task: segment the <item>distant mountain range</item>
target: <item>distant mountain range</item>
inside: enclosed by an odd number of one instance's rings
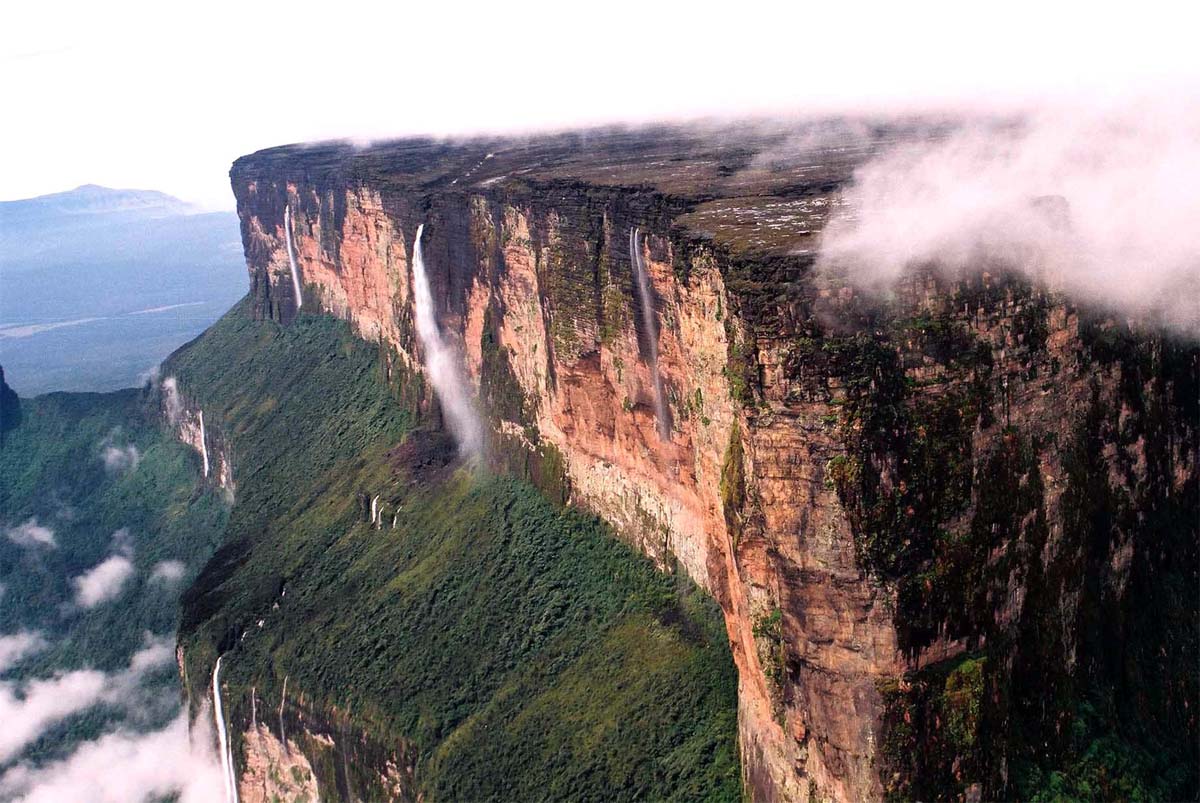
[[[172,350],[198,334],[244,294],[247,284],[236,215],[231,212],[205,212],[181,200],[154,190],[113,189],[90,184],[69,191],[0,203],[0,357],[10,384],[23,396],[55,390],[105,390],[132,385]]]
[[[0,202],[0,217],[7,223],[25,218],[41,223],[57,216],[84,215],[133,214],[152,216],[167,216],[193,213],[200,211],[192,205],[164,193],[152,190],[114,189],[88,183],[72,190],[19,200]]]

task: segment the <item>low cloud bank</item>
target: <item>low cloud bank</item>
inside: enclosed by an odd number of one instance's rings
[[[0,775],[0,799],[39,803],[73,800],[123,803],[175,796],[179,803],[209,803],[223,798],[224,775],[214,748],[215,741],[209,711],[201,710],[189,729],[186,713],[182,707],[165,728],[137,732],[128,727],[147,711],[167,701],[142,682],[147,676],[170,665],[174,658],[173,638],[147,635],[145,645],[131,657],[128,668],[112,674],[86,668],[22,683],[0,681],[0,767],[18,758],[24,749],[57,723],[99,704],[122,707],[129,718],[126,725],[78,746],[68,757],[39,766],[29,761],[18,761]]]
[[[55,803],[66,800],[87,800],[99,803],[125,803],[176,795],[179,803],[210,803],[224,799],[223,771],[214,750],[210,717],[202,710],[190,730],[183,710],[164,729],[143,733],[119,730],[82,745],[65,759],[38,768],[22,762],[0,777],[0,799],[21,799],[25,803]]]
[[[121,528],[113,533],[112,544],[114,554],[81,575],[71,579],[71,583],[76,589],[75,600],[76,604],[86,609],[94,607],[117,598],[135,571],[132,561],[133,551],[132,537],[127,528]]]
[[[867,287],[883,290],[913,266],[931,265],[951,276],[979,270],[1018,270],[1080,301],[1154,320],[1189,336],[1200,336],[1200,241],[1193,230],[1200,217],[1200,104],[1185,98],[1141,98],[1099,108],[1062,107],[1034,112],[1018,123],[968,124],[941,140],[895,147],[860,168],[844,197],[846,214],[830,221],[823,236],[820,266]]]
[[[127,669],[116,673],[107,673],[90,668],[59,673],[50,677],[22,682],[0,682],[0,721],[5,724],[0,730],[0,764],[10,761],[47,730],[68,717],[99,704],[140,707],[144,704],[140,687],[142,678],[147,674],[169,664],[173,659],[172,639],[164,637],[147,637],[146,646],[133,655]]]
[[[47,646],[47,642],[39,631],[22,630],[16,633],[0,636],[0,673],[4,672],[26,657],[42,650]]]
[[[76,591],[75,602],[83,608],[92,608],[119,596],[125,584],[133,574],[133,565],[130,559],[122,555],[112,555],[83,574],[71,579]]]
[[[44,546],[52,549],[57,547],[57,543],[53,529],[39,524],[38,519],[34,517],[27,520],[20,525],[5,527],[4,534],[10,541],[20,546]]]
[[[185,573],[186,567],[182,561],[176,560],[166,560],[155,564],[150,575],[150,581],[167,585],[173,585],[179,582]]]
[[[138,467],[138,463],[142,461],[142,455],[136,446],[131,443],[124,447],[115,447],[111,444],[106,444],[101,452],[101,458],[104,462],[104,467],[110,473],[119,473],[131,471]]]

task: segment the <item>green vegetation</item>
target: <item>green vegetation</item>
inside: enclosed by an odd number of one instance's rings
[[[176,595],[219,545],[228,510],[220,495],[204,488],[199,479],[199,458],[160,426],[154,394],[133,389],[106,394],[58,393],[20,401],[20,415],[0,446],[0,527],[13,527],[32,520],[53,532],[54,548],[44,544],[22,545],[0,536],[0,583],[5,588],[0,606],[0,634],[26,629],[41,631],[49,645],[9,671],[9,679],[40,677],[55,671],[91,667],[112,672],[126,667],[132,654],[145,645],[145,634],[169,635],[177,625]],[[36,760],[64,755],[77,742],[93,738],[122,717],[119,710],[100,706],[52,728],[28,752]],[[115,600],[90,608],[76,607],[73,579],[114,554],[129,555],[134,570]],[[174,713],[179,681],[172,666],[147,678],[150,687],[161,692],[162,709],[145,713],[149,725],[161,724]],[[183,575],[174,582],[152,578],[154,567],[162,561],[180,561]],[[104,449],[120,449],[124,462],[105,467]]]
[[[251,685],[256,689],[259,711],[278,706],[286,676],[289,702],[300,698],[321,717],[347,711],[360,732],[415,757],[417,790],[433,800],[620,799],[735,800],[741,793],[736,747],[736,678],[719,609],[681,575],[662,574],[592,517],[558,507],[523,480],[459,466],[444,435],[424,430],[400,398],[404,383],[384,384],[376,353],[333,319],[301,315],[288,327],[250,320],[240,307],[171,359],[167,367],[232,443],[238,461],[239,499],[229,521],[229,541],[186,595],[183,632],[193,690],[201,692],[217,653],[223,653],[228,707],[235,722],[249,722]],[[332,788],[340,758],[323,757],[315,766],[321,788]],[[368,771],[351,779],[352,793],[370,800],[381,793]],[[368,524],[360,500],[377,496],[385,515],[382,530]],[[545,447],[538,470],[550,474],[562,457]]]
[[[965,656],[913,673],[906,680],[883,682],[879,689],[884,701],[882,754],[884,761],[881,775],[888,800],[939,799],[945,797],[947,790],[962,790],[981,779],[981,769],[988,746],[980,729],[984,699],[987,658],[978,656]]]
[[[746,493],[746,486],[743,448],[738,420],[735,418],[731,427],[729,441],[723,461],[719,488],[721,496],[725,521],[736,543],[741,534]]]

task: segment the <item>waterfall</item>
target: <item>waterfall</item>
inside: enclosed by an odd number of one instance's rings
[[[214,718],[217,729],[222,760],[223,773],[225,777],[226,799],[229,803],[238,803],[238,792],[231,747],[229,741],[224,716],[219,681],[221,663],[223,656],[217,658],[213,673],[212,689],[214,702]]]
[[[448,344],[443,341],[437,325],[431,293],[425,269],[421,242],[424,224],[420,224],[417,230],[412,261],[417,332],[425,354],[426,372],[440,401],[450,429],[458,442],[460,453],[467,456],[477,456],[482,448],[482,428],[473,408],[466,381]]]
[[[291,228],[290,205],[285,205],[284,225],[286,245],[294,291],[296,306],[298,311],[302,306],[302,295],[293,242]]]
[[[206,436],[203,413],[201,409],[198,413],[199,423],[200,448],[203,466],[203,477],[208,478],[210,471],[210,464],[209,457],[206,445]]]
[[[638,235],[640,230],[636,227],[630,230],[630,255],[648,342],[648,365],[653,383],[655,398],[655,411],[659,436],[665,441],[670,436],[663,384],[658,365],[658,335],[657,322],[647,272],[641,256],[641,250]]]

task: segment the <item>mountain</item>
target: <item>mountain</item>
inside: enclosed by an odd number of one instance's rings
[[[190,581],[174,606],[149,614],[144,596],[126,623],[98,614],[115,635],[105,664],[119,669],[142,630],[177,612],[178,679],[199,745],[213,748],[240,800],[914,800],[1194,799],[1199,793],[1200,659],[1200,345],[1188,335],[1078,299],[989,254],[959,273],[920,262],[881,291],[819,263],[822,237],[847,209],[855,173],[884,149],[940,136],[942,127],[900,122],[813,136],[786,126],[614,129],[515,138],[285,146],[241,157],[231,171],[251,292],[205,331],[167,356],[153,381],[125,392],[16,398],[0,389],[0,518],[15,556],[0,564],[22,601],[6,627],[59,627],[51,591],[85,591],[70,579],[103,559],[185,552]],[[36,562],[52,520],[85,552]],[[109,529],[126,505],[144,538],[132,550]],[[67,718],[57,736],[89,739],[110,725]],[[1069,199],[1032,204],[1069,227]],[[24,662],[17,670],[43,680],[54,666]]]
[[[201,332],[242,294],[245,284],[236,219],[232,213],[201,213],[186,203],[160,192],[112,189],[87,184],[72,191],[0,204],[0,358],[8,368],[11,385],[24,395],[56,390],[99,390],[130,386],[175,348]]]
[[[19,244],[8,227],[47,228],[67,223],[70,216],[90,218],[92,222],[98,222],[104,218],[127,216],[144,218],[177,216],[199,212],[195,207],[166,194],[151,190],[113,189],[87,183],[72,190],[25,199],[0,202],[0,218],[6,222],[4,245]]]
[[[876,128],[855,143],[830,147],[766,129],[603,130],[531,138],[280,147],[241,158],[231,172],[251,275],[250,315],[292,330],[317,313],[339,317],[379,350],[377,369],[425,416],[441,417],[423,366],[427,348],[415,314],[417,232],[441,337],[456,349],[489,430],[488,461],[605,520],[623,540],[711,594],[722,610],[738,673],[738,740],[746,792],[755,800],[919,798],[1032,799],[1059,795],[1188,797],[1200,791],[1197,755],[1197,454],[1200,353],[1195,343],[1083,303],[992,262],[959,276],[915,267],[882,296],[816,266],[820,236],[856,169],[887,144],[932,135],[914,125]],[[287,603],[278,595],[313,569],[298,553],[296,526],[272,535],[271,510],[302,510],[279,495],[258,505],[260,520],[186,598],[181,638],[192,678],[204,677],[219,653],[241,673],[226,686],[233,729],[253,737],[252,710],[281,704],[283,675],[315,721],[382,731],[420,756],[405,795],[418,795],[438,752],[422,734],[424,721],[388,692],[387,661],[374,662],[371,627],[319,618],[354,645],[345,651],[294,647],[288,637],[230,638],[275,610],[335,598],[360,611],[378,610],[381,582],[359,572],[322,574],[320,596]],[[237,433],[262,395],[219,399],[211,372],[190,375],[181,361],[177,373],[214,430]],[[406,516],[409,463],[397,456],[390,474],[342,485],[343,506],[360,496]],[[234,758],[246,773],[267,759],[251,739]],[[766,165],[757,154],[780,151],[781,142],[800,142],[791,159]],[[342,540],[328,560],[352,561],[359,547]],[[306,544],[335,544],[315,531]]]

